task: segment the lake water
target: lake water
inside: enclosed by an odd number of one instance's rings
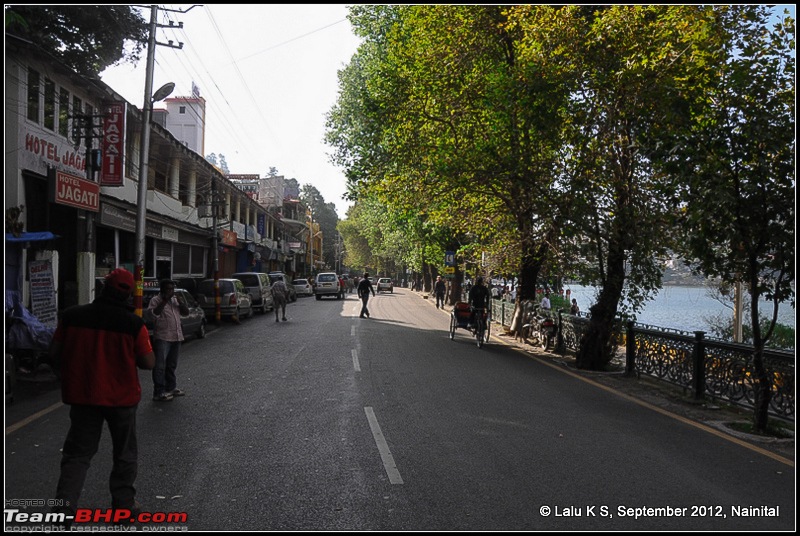
[[[710,296],[708,288],[701,286],[671,286],[663,287],[655,299],[646,303],[643,311],[637,315],[637,322],[650,325],[687,331],[710,331],[708,319],[716,316],[721,313],[732,316],[732,310]],[[572,285],[565,285],[564,289],[571,289],[571,298],[577,299],[581,312],[587,312],[596,299],[597,292],[595,288]],[[796,318],[794,309],[787,303],[780,306],[778,322],[794,328]],[[771,304],[763,300],[760,310],[761,314],[771,313]]]

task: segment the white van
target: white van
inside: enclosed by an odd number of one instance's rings
[[[342,289],[340,287],[339,278],[337,274],[332,272],[327,273],[321,273],[316,276],[314,290],[316,299],[319,300],[324,296],[333,296],[339,299],[343,297]]]

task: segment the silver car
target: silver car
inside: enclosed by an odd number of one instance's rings
[[[298,296],[310,296],[314,295],[314,290],[308,279],[296,279],[293,281],[293,285]]]
[[[332,296],[338,299],[342,297],[342,292],[340,287],[339,278],[336,273],[331,272],[329,273],[321,273],[316,276],[314,291],[316,299],[319,300],[324,296]]]
[[[270,289],[271,283],[267,273],[249,272],[232,273],[231,278],[239,279],[250,294],[253,308],[258,309],[264,314],[270,311],[274,310],[274,301]]]
[[[221,316],[242,318],[243,317],[251,317],[253,313],[252,301],[250,295],[242,282],[238,279],[219,279],[220,307]],[[208,317],[215,317],[215,308],[214,279],[206,279],[201,282],[198,287],[198,301]]]

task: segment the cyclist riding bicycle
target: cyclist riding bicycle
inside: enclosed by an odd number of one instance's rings
[[[477,326],[477,318],[476,313],[478,310],[485,311],[490,306],[491,294],[488,288],[484,284],[483,276],[477,276],[475,283],[469,291],[468,302],[472,312],[471,323],[473,326]]]

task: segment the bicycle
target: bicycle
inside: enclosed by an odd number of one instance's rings
[[[476,337],[478,347],[482,348],[483,344],[489,340],[490,332],[489,316],[487,308],[477,308],[473,307],[472,309],[474,313],[475,322],[474,333]]]

